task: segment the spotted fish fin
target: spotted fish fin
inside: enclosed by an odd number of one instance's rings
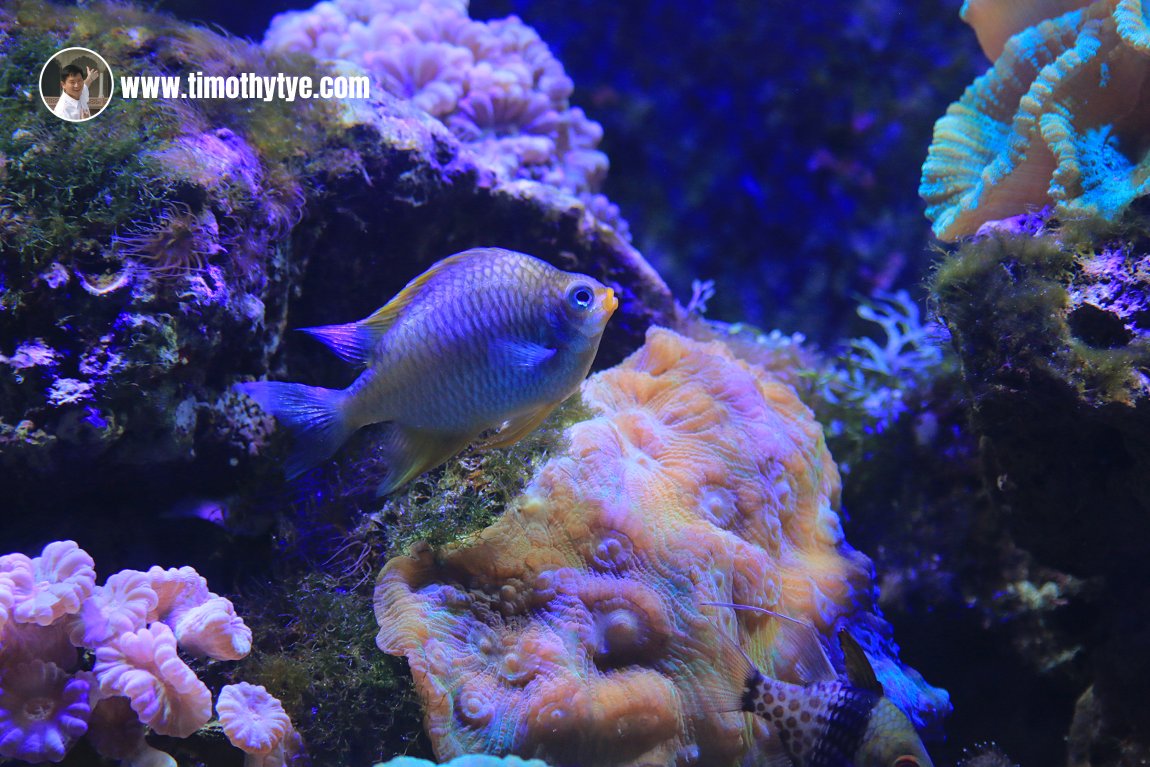
[[[863,649],[856,640],[847,630],[843,629],[838,634],[839,642],[844,654],[846,674],[849,682],[854,687],[872,692],[880,696],[884,696],[884,690],[877,678],[870,662]]]
[[[300,328],[299,330],[315,337],[329,347],[337,356],[350,363],[360,366],[366,366],[386,332],[381,332],[375,327],[359,322],[345,324]]]
[[[468,446],[474,434],[446,434],[424,431],[392,422],[381,425],[384,434],[380,444],[387,470],[377,489],[377,496],[387,495],[421,474],[442,464]]]
[[[777,612],[752,606],[727,603],[710,602],[706,604],[759,613],[775,618],[776,635],[770,653],[775,677],[781,680],[804,685],[837,679],[837,675],[821,644],[818,632],[808,624]]]
[[[541,365],[555,356],[557,349],[547,347],[527,341],[505,339],[501,339],[492,343],[492,353],[497,363],[520,368],[534,368]]]
[[[484,449],[504,448],[514,444],[538,428],[539,426],[555,408],[556,404],[548,404],[512,419],[506,423],[501,430],[478,445],[477,448]]]

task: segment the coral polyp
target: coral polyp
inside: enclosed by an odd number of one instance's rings
[[[163,210],[154,222],[129,233],[116,236],[114,242],[115,252],[122,258],[136,260],[145,265],[149,273],[161,279],[176,279],[204,273],[216,257],[227,253],[220,240],[219,226],[215,216],[209,209],[195,213],[187,204],[175,203]]]

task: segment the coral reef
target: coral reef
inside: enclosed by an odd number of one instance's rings
[[[915,189],[932,121],[984,66],[973,35],[966,35],[957,14],[959,0],[921,4],[876,0],[854,3],[765,4],[754,0],[732,0],[719,4],[573,0],[560,4],[521,0],[470,0],[471,14],[478,19],[518,13],[554,47],[576,85],[575,98],[604,128],[603,148],[612,162],[604,190],[630,220],[635,244],[685,302],[693,279],[714,279],[716,290],[709,317],[801,332],[824,347],[860,330],[853,311],[859,294],[914,288],[929,262],[924,246],[930,236]]]
[[[1074,697],[1092,686],[1099,747],[1120,739],[1122,749],[1145,749],[1150,713],[1137,692],[1150,680],[1145,662],[1131,663],[1150,626],[1145,579],[1135,576],[1150,553],[1150,486],[1147,482],[1150,343],[1146,306],[1150,226],[1139,202],[1114,222],[1086,221],[1058,224],[1036,215],[1000,223],[944,259],[933,277],[933,290],[959,356],[971,404],[971,427],[978,439],[980,468],[988,503],[981,526],[999,531],[1003,551],[1000,593],[981,602],[989,617],[1003,623],[1003,631],[1039,677],[1059,685],[1059,704],[1068,720]],[[1077,751],[1091,748],[1079,729]]]
[[[425,547],[390,561],[375,586],[380,648],[407,657],[425,708],[428,732],[441,759],[472,752],[509,753],[590,764],[674,764],[678,758],[728,764],[761,748],[762,731],[745,731],[742,717],[708,710],[706,690],[742,682],[725,678],[722,659],[730,644],[715,632],[734,634],[777,676],[793,673],[783,652],[772,653],[773,629],[759,617],[702,612],[702,601],[732,602],[769,608],[808,621],[827,638],[847,626],[863,641],[890,696],[921,724],[935,721],[950,708],[945,695],[899,664],[889,628],[872,610],[871,563],[845,543],[837,514],[838,476],[819,429],[792,390],[732,356],[723,344],[694,342],[665,329],[651,329],[645,347],[616,368],[592,377],[583,387],[583,403],[597,415],[570,428],[570,447],[547,462],[504,516],[472,539],[436,553]]]
[[[190,568],[120,571],[97,586],[93,559],[72,540],[49,543],[37,558],[15,553],[0,557],[0,727],[0,756],[34,762],[61,761],[77,739],[85,735],[100,754],[138,764],[176,764],[171,758],[144,743],[146,731],[185,739],[206,725],[212,716],[210,691],[178,653],[232,661],[247,653],[252,633],[234,613],[228,600],[208,591],[206,581]],[[266,714],[233,706],[225,731],[257,728]],[[277,701],[260,688],[262,708],[278,708],[281,741],[294,729]],[[226,620],[183,621],[180,614],[193,614],[207,604],[209,616],[226,615]],[[226,714],[234,686],[221,692],[221,718]],[[280,759],[266,761],[267,767],[284,764],[281,747]],[[267,754],[280,742],[261,749]]]
[[[348,60],[364,68],[379,86],[442,121],[483,169],[506,181],[518,178],[537,179],[579,195],[594,212],[626,236],[627,229],[616,208],[597,192],[607,172],[607,157],[594,149],[602,136],[602,128],[568,103],[574,85],[536,32],[514,16],[490,22],[474,21],[467,16],[467,3],[450,0],[328,0],[307,11],[290,11],[274,17],[263,42],[269,50],[306,52],[319,58]]]
[[[984,223],[1024,213],[1053,203],[1057,216],[1070,219],[1098,216],[1112,220],[1134,199],[1150,193],[1150,21],[1140,0],[1038,0],[1010,3],[969,0],[962,9],[994,67],[975,81],[935,125],[934,139],[924,166],[920,189],[936,234],[945,241],[972,234]]]
[[[28,106],[35,93],[34,74],[63,39],[102,51],[117,62],[117,75],[254,72],[314,75],[335,70],[301,53],[276,53],[128,5],[97,3],[58,14],[37,0],[7,4],[0,40],[0,77],[23,98],[0,103],[0,149],[4,176],[0,200],[0,466],[27,478],[8,497],[14,540],[36,540],[35,521],[100,497],[116,497],[115,516],[128,524],[208,499],[227,507],[224,523],[253,519],[265,510],[284,441],[264,414],[227,391],[238,378],[304,379],[335,386],[347,371],[287,327],[330,324],[365,315],[440,257],[475,245],[501,245],[532,253],[564,269],[588,273],[614,288],[621,302],[600,350],[601,365],[617,361],[638,346],[650,322],[673,323],[676,309],[669,290],[641,256],[576,197],[544,180],[495,178],[446,126],[406,101],[381,90],[365,101],[323,102],[114,99],[106,111],[108,135],[81,154],[67,151],[80,130]],[[510,48],[538,54],[549,73],[558,66],[542,44],[511,23],[499,28],[519,41]],[[72,482],[49,479],[66,465]]]

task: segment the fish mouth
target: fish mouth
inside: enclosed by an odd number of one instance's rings
[[[602,289],[601,298],[601,303],[608,317],[619,307],[619,301],[616,297],[612,288],[606,287]]]

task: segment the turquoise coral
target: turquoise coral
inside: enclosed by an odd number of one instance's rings
[[[967,2],[962,14],[975,28],[986,54],[994,60],[993,68],[975,81],[935,125],[934,140],[923,168],[920,190],[936,235],[947,241],[974,233],[982,224],[1052,204],[1060,217],[1077,219],[1095,214],[1111,220],[1134,199],[1150,192],[1150,36],[1141,0],[1097,0],[1093,4],[1059,1],[1000,4]]]

